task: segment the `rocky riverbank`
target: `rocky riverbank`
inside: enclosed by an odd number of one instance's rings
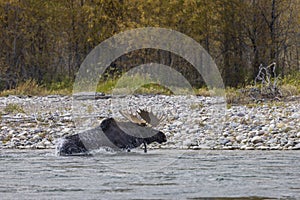
[[[205,149],[278,150],[300,150],[300,104],[299,100],[284,102],[267,103],[256,105],[246,105],[230,106],[226,105],[224,99],[208,97],[184,96],[166,96],[162,95],[148,96],[106,96],[100,95],[95,98],[90,96],[73,100],[73,97],[53,95],[44,97],[10,96],[6,97],[0,97],[0,148],[35,149],[55,148],[56,141],[64,136],[73,134],[86,127],[97,126],[104,117],[114,117],[120,120],[124,120],[118,110],[134,110],[140,108],[149,108],[156,114],[165,116],[165,120],[156,128],[164,132],[168,138],[168,142],[162,145],[154,144],[150,146],[154,148]]]

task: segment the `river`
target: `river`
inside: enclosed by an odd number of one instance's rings
[[[0,199],[123,199],[189,199],[193,200],[210,198],[227,199],[239,197],[241,199],[262,199],[273,198],[300,199],[300,151],[217,151],[201,150],[197,151],[177,150],[150,150],[146,155],[140,149],[132,152],[111,152],[99,151],[90,156],[57,157],[54,150],[10,150],[0,149]]]

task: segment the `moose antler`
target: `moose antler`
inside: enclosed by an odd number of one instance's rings
[[[150,112],[144,109],[141,109],[137,111],[137,112],[143,120],[144,120],[149,124],[154,127],[160,124],[165,118],[164,116],[158,116],[154,115],[152,111],[150,111]]]
[[[142,119],[141,119],[136,115],[138,114],[135,114],[131,112],[131,113],[123,111],[119,111],[121,115],[130,121],[139,125],[145,126],[146,125],[146,121]]]
[[[144,109],[139,109],[136,113],[121,111],[120,112],[125,118],[134,123],[145,126],[147,124],[155,127],[156,126],[160,124],[165,118],[164,116],[156,116],[151,110],[150,112]]]

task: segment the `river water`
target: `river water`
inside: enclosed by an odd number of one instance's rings
[[[242,199],[264,199],[271,198],[300,199],[300,151],[211,151],[205,150],[194,151],[172,150],[151,150],[145,155],[141,149],[128,153],[122,152],[109,152],[99,151],[90,156],[56,157],[54,150],[1,150],[0,151],[0,199],[133,199],[204,199],[208,198],[227,199],[238,197]]]

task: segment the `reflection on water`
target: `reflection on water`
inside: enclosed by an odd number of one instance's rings
[[[128,153],[98,152],[92,156],[84,157],[56,157],[52,150],[42,151],[0,150],[0,191],[1,199],[121,199],[189,199],[193,200],[200,199],[268,199],[279,198],[300,199],[300,155],[298,151],[191,151],[169,150],[152,150],[145,154],[139,151]]]

